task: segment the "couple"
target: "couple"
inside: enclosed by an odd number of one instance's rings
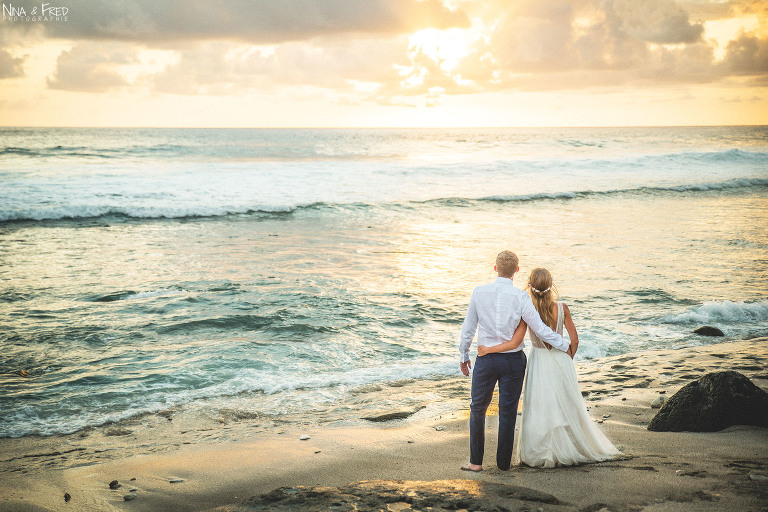
[[[525,376],[525,394],[519,450],[521,462],[529,466],[547,468],[614,459],[622,455],[590,419],[581,395],[572,359],[578,346],[577,333],[567,305],[558,302],[550,273],[546,269],[538,268],[531,273],[528,284],[530,296],[513,285],[512,279],[519,268],[517,256],[508,250],[497,255],[495,270],[498,276],[495,282],[475,288],[471,298],[467,315],[462,325],[460,345],[461,371],[466,376],[470,375],[469,347],[477,330],[478,355],[472,375],[470,418],[470,463],[460,468],[469,471],[482,471],[485,435],[485,416],[497,382],[499,387],[499,426],[497,456],[497,467],[502,470],[510,469],[514,442],[514,435],[518,404]],[[522,343],[527,327],[532,343],[529,368],[526,375],[526,356],[522,350]],[[569,334],[570,344],[562,338],[564,324]]]

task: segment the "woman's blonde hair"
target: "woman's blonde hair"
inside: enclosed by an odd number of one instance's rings
[[[554,286],[552,277],[549,271],[544,268],[536,268],[531,271],[528,281],[527,287],[533,303],[543,322],[555,331],[557,320],[555,316],[556,307],[555,302],[559,297],[556,287]]]

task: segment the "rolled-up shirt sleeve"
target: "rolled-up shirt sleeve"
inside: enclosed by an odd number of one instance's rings
[[[570,344],[560,335],[555,332],[541,320],[540,316],[529,297],[525,297],[528,299],[523,301],[522,310],[522,318],[537,337],[543,341],[562,351],[568,351]]]
[[[473,293],[470,302],[467,314],[462,325],[459,347],[460,358],[460,362],[465,362],[469,360],[469,350],[473,339],[477,330],[478,322],[478,314],[477,316],[475,293]]]

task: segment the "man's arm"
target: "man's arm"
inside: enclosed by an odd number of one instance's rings
[[[532,330],[536,336],[545,342],[562,351],[567,352],[570,346],[568,342],[566,342],[562,336],[556,333],[542,321],[539,314],[536,310],[530,298],[526,296],[523,300],[522,313],[522,319],[528,324],[528,328]]]
[[[475,300],[475,295],[473,292],[469,305],[467,314],[463,322],[461,331],[459,347],[460,361],[462,363],[469,361],[469,350],[477,329],[478,321]]]

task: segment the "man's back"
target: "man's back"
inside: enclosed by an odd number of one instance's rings
[[[514,286],[511,278],[498,277],[495,281],[486,285],[477,286],[471,297],[467,315],[462,326],[459,350],[462,363],[469,360],[469,350],[474,334],[478,333],[477,344],[491,347],[512,339],[515,330],[522,318],[535,334],[544,341],[563,351],[568,349],[569,344],[542,322],[527,293]],[[521,351],[523,347],[522,342],[518,348],[509,352]]]
[[[476,327],[478,332],[478,345],[493,346],[511,339],[521,319],[523,307],[527,294],[513,285],[512,279],[499,277],[494,282],[479,286],[474,290],[470,303],[470,309],[462,327],[462,343],[468,338],[470,343]]]

